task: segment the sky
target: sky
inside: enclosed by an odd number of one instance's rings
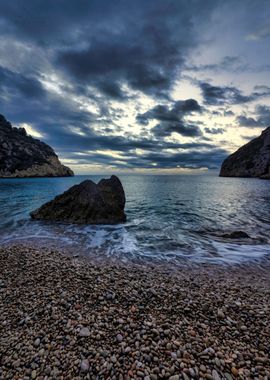
[[[40,139],[53,147],[63,163],[72,168],[76,174],[99,173],[189,173],[218,170],[224,158],[257,135],[270,124],[270,0],[97,0],[17,0],[7,1],[0,0],[0,112],[15,126],[25,128],[29,134]]]

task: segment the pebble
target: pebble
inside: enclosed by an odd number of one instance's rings
[[[40,349],[38,353],[40,357],[41,356],[44,356],[45,355],[45,351],[42,347],[42,349]]]
[[[202,372],[206,372],[207,370],[205,366],[206,365],[201,364],[200,367],[200,369]]]
[[[238,370],[234,367],[232,367],[231,372],[234,376],[238,376]]]
[[[17,359],[17,360],[13,362],[14,369],[15,368],[16,368],[20,366],[20,359]]]
[[[89,361],[87,359],[83,359],[81,362],[80,367],[81,371],[84,372],[88,372],[89,370],[90,364],[89,366]]]
[[[79,336],[84,337],[89,337],[90,335],[90,330],[88,328],[84,327],[82,328],[81,328],[79,332]]]
[[[121,334],[117,334],[116,338],[119,343],[123,341],[123,336]]]
[[[37,347],[40,345],[40,338],[37,338],[34,342],[34,346]]]
[[[223,311],[221,310],[223,309],[218,309],[217,315],[220,319],[224,319],[225,317],[225,315]]]
[[[190,376],[194,378],[195,376],[196,378],[196,374],[193,368],[190,368],[189,370]]]
[[[213,380],[221,380],[221,378],[216,370],[214,369],[212,372],[212,374]]]
[[[184,372],[182,374],[184,380],[189,380],[189,376]]]
[[[112,363],[116,363],[117,361],[117,359],[115,355],[112,355],[110,360],[111,360]]]

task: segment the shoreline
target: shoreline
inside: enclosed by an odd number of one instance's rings
[[[266,254],[256,257],[253,255],[248,259],[239,257],[239,260],[227,260],[223,257],[218,256],[199,258],[187,255],[167,259],[153,256],[142,256],[138,255],[134,256],[128,254],[114,255],[116,254],[109,255],[105,252],[95,251],[95,248],[86,250],[79,244],[59,244],[59,241],[54,242],[54,239],[35,237],[29,241],[24,238],[20,238],[13,240],[9,240],[0,242],[0,248],[9,249],[19,247],[22,249],[31,249],[44,252],[57,252],[62,255],[74,258],[78,258],[97,265],[112,265],[130,267],[148,268],[151,270],[158,270],[168,272],[176,272],[183,269],[201,272],[203,268],[208,271],[226,271],[230,272],[236,270],[245,270],[252,271],[253,268],[256,274],[258,270],[266,273],[270,272],[270,255]],[[246,248],[250,249],[249,244]],[[254,249],[258,246],[254,245]]]
[[[164,267],[134,264],[98,262],[82,257],[73,257],[51,249],[15,245],[0,247],[0,327],[0,379],[142,379],[146,380],[165,379],[238,379],[266,379],[270,377],[269,341],[270,337],[270,274],[268,266],[237,266],[231,267],[211,265],[177,268],[171,271]]]

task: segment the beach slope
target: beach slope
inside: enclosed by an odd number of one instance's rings
[[[246,378],[267,379],[270,375],[269,345],[270,333],[269,308],[270,300],[269,271],[258,268],[224,268],[220,267],[186,268],[173,271],[152,266],[130,266],[94,263],[82,258],[65,256],[59,252],[33,249],[21,246],[0,248],[0,379],[153,379],[196,379],[203,378],[211,380]]]

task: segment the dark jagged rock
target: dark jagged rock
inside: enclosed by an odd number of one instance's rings
[[[33,177],[53,177],[72,176],[74,175],[71,169],[61,164],[57,156],[51,147],[44,143],[27,135],[27,134],[24,128],[15,128],[7,121],[3,115],[0,115],[0,178]]]
[[[236,231],[234,231],[230,233],[228,233],[221,235],[223,238],[238,239],[246,239],[251,237],[245,232],[240,230]]]
[[[86,180],[64,192],[63,194],[59,195],[53,200],[45,204],[30,214],[33,219],[40,219],[54,221],[59,221],[71,223],[86,224],[116,224],[126,221],[126,216],[124,212],[125,202],[125,194],[120,180],[115,176],[111,176],[111,179],[103,179],[97,184],[90,180]]]
[[[224,160],[220,172],[220,176],[225,177],[259,177],[265,179],[270,179],[270,127],[266,128],[260,136],[250,141],[250,142],[243,146],[234,153]]]

